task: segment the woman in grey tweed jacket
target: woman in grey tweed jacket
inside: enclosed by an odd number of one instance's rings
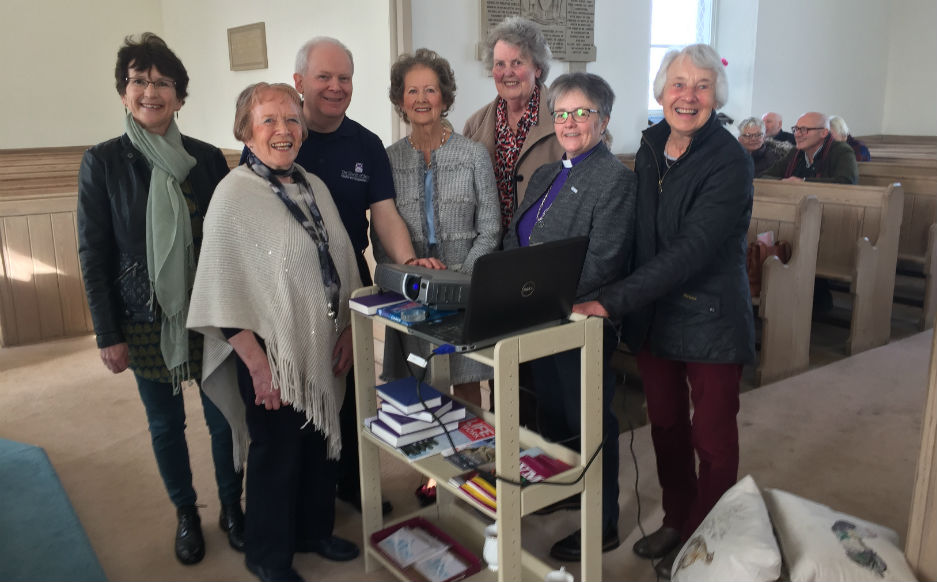
[[[418,49],[413,55],[403,54],[392,67],[390,98],[399,114],[412,128],[412,134],[387,148],[392,169],[398,211],[408,227],[416,255],[437,260],[450,269],[470,273],[478,257],[495,250],[501,241],[500,210],[493,170],[487,151],[479,144],[453,132],[443,118],[453,103],[455,94],[454,76],[448,62],[430,49]],[[384,379],[394,379],[410,375],[405,363],[406,354],[412,352],[426,357],[431,347],[425,342],[389,333],[385,337]],[[453,355],[450,359],[450,379],[453,384],[473,383],[493,376],[490,367]],[[390,261],[376,237],[372,237],[375,257],[379,263]],[[471,393],[459,393],[478,403],[477,385]]]
[[[577,303],[596,296],[607,286],[628,274],[633,245],[636,186],[636,175],[615,158],[602,141],[614,99],[614,93],[606,81],[594,74],[572,73],[559,76],[550,87],[549,103],[557,139],[566,152],[561,160],[541,166],[532,176],[522,203],[515,214],[504,238],[504,249],[587,235],[589,242],[577,290]],[[580,355],[576,349],[530,362],[529,366],[537,399],[538,429],[549,439],[566,443],[580,435]],[[603,329],[603,431],[605,438],[602,459],[603,487],[602,491],[603,551],[615,549],[620,543],[617,530],[618,516],[618,422],[610,410],[615,387],[615,377],[608,363],[619,339],[615,325],[606,320]],[[578,561],[581,556],[581,534],[577,531],[553,544],[550,555],[560,561]],[[564,499],[556,507],[569,507]]]

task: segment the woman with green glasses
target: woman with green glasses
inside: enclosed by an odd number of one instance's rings
[[[631,261],[636,189],[636,177],[608,149],[603,141],[615,95],[607,82],[597,75],[578,72],[559,76],[550,87],[548,101],[556,139],[565,152],[560,160],[543,165],[532,174],[525,195],[504,236],[503,245],[506,249],[580,236],[590,238],[577,289],[576,303],[593,300],[609,285],[626,274]],[[549,439],[569,443],[580,435],[580,370],[578,349],[530,362],[529,368],[537,397],[537,417],[540,431]],[[615,377],[608,363],[618,343],[617,323],[606,319],[603,336],[603,431],[606,438],[602,455],[603,489],[603,552],[618,548],[618,422],[610,410],[615,387]],[[581,534],[577,531],[554,544],[550,551],[551,556],[561,561],[579,561],[581,554]],[[569,499],[555,504],[557,508],[570,508]]]

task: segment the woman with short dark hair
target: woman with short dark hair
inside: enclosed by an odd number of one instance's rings
[[[78,216],[79,253],[86,292],[102,361],[114,374],[132,368],[146,412],[158,469],[177,511],[176,556],[185,565],[201,561],[205,551],[184,429],[186,421],[181,384],[188,379],[198,378],[202,362],[202,336],[187,331],[185,323],[202,233],[202,223],[215,187],[229,171],[223,154],[216,147],[181,134],[173,119],[187,96],[188,75],[181,61],[158,36],[145,32],[138,41],[129,36],[119,51],[115,71],[116,88],[127,112],[124,135],[92,147],[84,154],[79,175]],[[200,389],[203,411],[211,438],[215,476],[221,505],[220,526],[227,532],[230,546],[243,551],[242,475],[232,464],[232,433],[222,414]]]

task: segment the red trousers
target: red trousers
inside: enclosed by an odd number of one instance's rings
[[[685,540],[689,538],[723,493],[736,483],[739,460],[738,431],[736,417],[739,410],[739,386],[742,364],[693,363],[657,358],[645,348],[638,353],[637,361],[645,392],[664,510],[663,525],[677,529]],[[699,459],[698,473],[694,455]],[[694,406],[691,419],[690,400]]]

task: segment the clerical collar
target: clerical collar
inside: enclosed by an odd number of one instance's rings
[[[601,141],[594,146],[589,150],[575,157],[571,160],[567,159],[567,154],[564,153],[562,160],[563,167],[568,169],[571,168],[585,159],[595,151],[601,143]]]

